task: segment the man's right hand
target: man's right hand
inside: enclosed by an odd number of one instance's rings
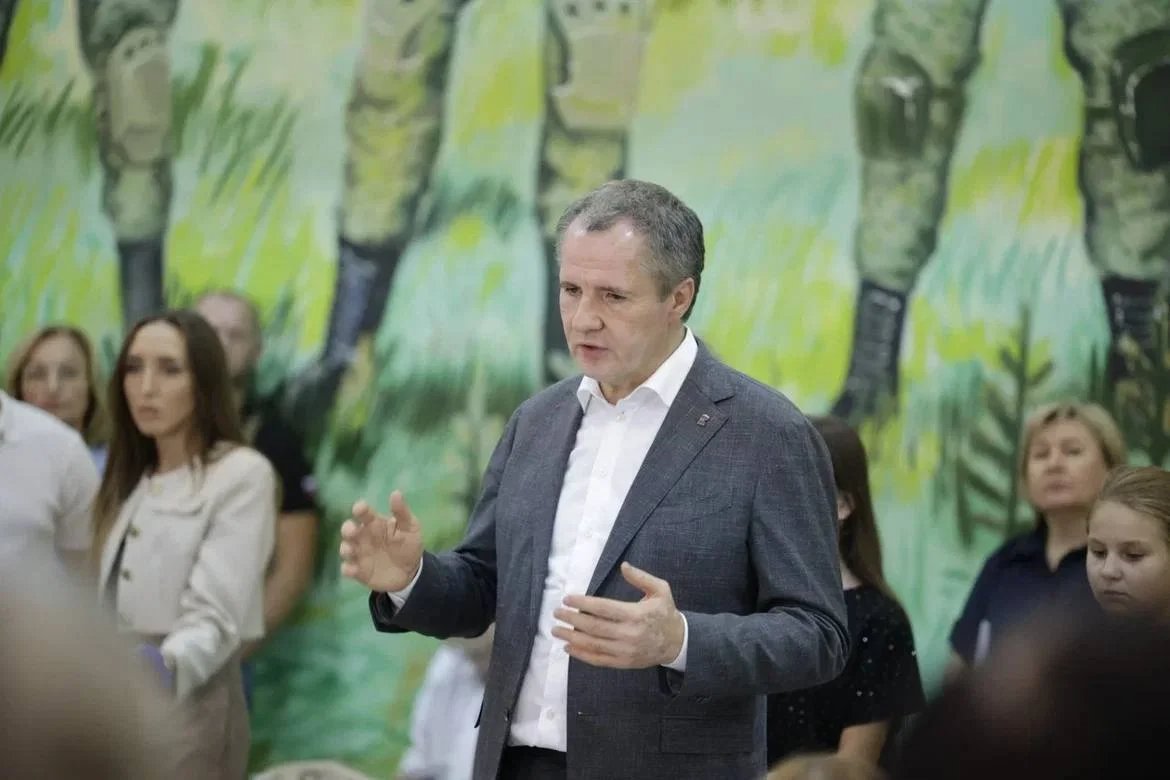
[[[390,497],[390,516],[377,514],[365,501],[359,501],[352,507],[353,516],[345,521],[341,528],[342,541],[340,545],[341,575],[357,581],[376,592],[391,592],[403,590],[412,582],[420,567],[423,553],[421,529],[400,491],[395,490]]]

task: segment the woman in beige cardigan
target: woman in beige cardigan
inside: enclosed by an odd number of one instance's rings
[[[112,608],[119,631],[131,637],[175,699],[177,743],[169,757],[175,763],[168,776],[179,778],[244,778],[251,739],[238,662],[241,644],[263,636],[262,591],[264,573],[273,548],[277,490],[273,469],[261,455],[239,443],[242,438],[222,347],[212,328],[194,312],[178,311],[145,318],[126,336],[108,392],[113,430],[108,462],[95,507],[95,553],[100,555],[99,586],[102,600]]]

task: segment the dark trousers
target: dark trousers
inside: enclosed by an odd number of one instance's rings
[[[564,780],[567,776],[566,754],[556,751],[530,747],[506,747],[503,752],[497,780]]]

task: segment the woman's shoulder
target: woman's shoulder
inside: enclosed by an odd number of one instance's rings
[[[267,458],[250,446],[234,442],[222,441],[212,447],[206,459],[207,468],[209,475],[215,475],[217,479],[252,478],[264,474],[272,474],[272,468]]]
[[[906,612],[898,600],[888,595],[878,588],[867,584],[847,592],[851,597],[851,612],[856,612],[856,618],[866,624],[876,623],[886,625],[909,625],[910,621]]]

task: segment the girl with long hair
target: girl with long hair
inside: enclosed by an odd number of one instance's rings
[[[867,454],[859,435],[846,423],[830,416],[811,419],[828,449],[834,471],[837,494],[838,548],[852,646],[845,669],[837,679],[813,688],[768,696],[768,765],[797,754],[830,751],[875,767],[889,765],[893,744],[904,717],[922,709],[924,697],[910,622],[884,576],[879,534],[871,495]]]

